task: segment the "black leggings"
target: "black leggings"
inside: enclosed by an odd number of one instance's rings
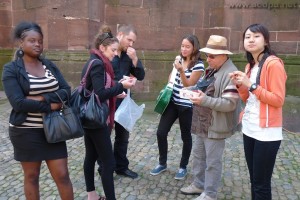
[[[247,164],[249,170],[251,186],[251,190],[252,200],[272,200],[271,185],[271,179],[276,159],[276,156],[280,146],[281,141],[259,141],[253,138],[247,136],[243,133],[243,138],[245,155]]]
[[[193,111],[191,107],[188,107],[176,105],[171,101],[162,115],[159,123],[157,132],[157,136],[159,151],[159,164],[162,165],[168,164],[167,163],[168,144],[167,137],[169,132],[172,126],[178,117],[180,126],[181,134],[181,138],[183,142],[182,155],[180,163],[180,168],[186,169],[189,159],[191,153],[192,145],[191,127]]]
[[[106,196],[107,200],[116,200],[115,195],[113,175],[115,167],[115,162],[113,154],[112,145],[110,135],[110,128],[106,127],[102,129],[85,129],[85,133],[84,138],[86,153],[84,163],[84,172],[87,192],[93,191],[95,190],[94,177],[95,163],[98,157],[102,164],[102,169],[101,176],[104,192]]]

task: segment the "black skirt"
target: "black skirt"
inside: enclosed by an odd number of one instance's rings
[[[45,136],[43,128],[23,128],[9,127],[9,136],[11,141],[14,148],[14,156],[15,160],[23,162],[31,162],[47,160],[52,160],[64,158],[68,157],[67,151],[66,142],[53,143],[47,143]]]

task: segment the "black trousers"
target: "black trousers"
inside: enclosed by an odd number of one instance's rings
[[[129,141],[129,133],[123,126],[116,122],[115,123],[115,134],[114,151],[114,155],[116,163],[116,167],[115,171],[117,172],[121,172],[124,171],[128,169],[129,161],[127,157],[127,153]]]
[[[129,161],[127,157],[127,153],[129,141],[129,133],[123,126],[116,122],[115,123],[115,133],[114,152],[114,156],[116,164],[115,172],[122,172],[128,169],[129,163]],[[100,159],[97,160],[99,166],[98,171],[101,176],[102,166]]]
[[[181,138],[183,142],[182,155],[180,163],[180,167],[185,169],[188,164],[192,148],[192,144],[191,127],[193,110],[192,107],[188,107],[176,105],[171,101],[162,115],[159,123],[157,133],[157,137],[159,152],[159,164],[164,166],[167,162],[168,143],[167,138],[170,129],[178,117],[179,121],[181,133]]]
[[[85,129],[85,133],[84,138],[86,153],[84,163],[84,172],[86,187],[87,192],[93,191],[95,190],[94,177],[95,164],[97,159],[100,160],[102,169],[101,172],[101,178],[104,191],[105,195],[108,200],[116,200],[115,195],[113,175],[115,167],[115,162],[113,154],[112,145],[110,135],[110,128],[106,127],[102,129]]]
[[[277,153],[281,143],[281,141],[259,141],[253,138],[247,136],[243,133],[243,137],[245,156],[250,175],[251,189],[252,200],[272,200],[271,185],[271,179],[275,163]]]

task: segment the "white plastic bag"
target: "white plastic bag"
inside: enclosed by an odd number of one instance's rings
[[[128,92],[126,97],[125,97],[120,105],[116,111],[115,114],[114,120],[124,127],[128,132],[132,131],[135,124],[138,119],[142,116],[145,106],[145,104],[138,106],[130,96],[130,89],[128,89]]]

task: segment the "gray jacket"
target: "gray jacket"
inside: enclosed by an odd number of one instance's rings
[[[239,114],[241,110],[241,106],[239,96],[237,90],[235,86],[231,81],[229,77],[229,73],[237,70],[236,66],[232,62],[229,58],[222,66],[214,75],[215,79],[214,83],[208,87],[206,92],[207,96],[205,96],[201,105],[202,106],[195,106],[194,110],[192,126],[192,132],[201,136],[210,138],[215,139],[222,139],[230,137],[236,130],[238,126],[238,120]]]

